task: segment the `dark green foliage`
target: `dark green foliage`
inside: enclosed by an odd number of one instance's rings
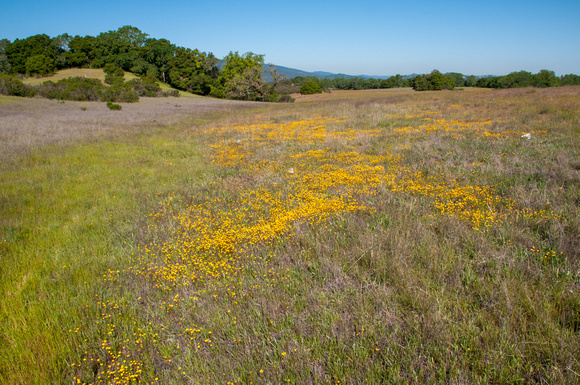
[[[80,66],[81,67],[90,66],[95,58],[97,54],[95,50],[96,38],[91,36],[82,37],[78,36],[74,36],[68,44],[69,50],[65,55],[67,55],[67,61],[70,67]]]
[[[67,61],[68,43],[72,40],[72,36],[71,36],[66,33],[61,35],[60,35],[51,39],[51,48],[55,53],[55,58],[56,68],[59,69],[70,67],[69,63]]]
[[[107,84],[111,85],[113,89],[119,89],[123,87],[124,81],[124,71],[119,67],[111,63],[107,63],[103,68],[103,71],[106,73],[104,81]],[[113,91],[113,94],[120,93],[116,91]]]
[[[5,50],[7,46],[11,44],[9,40],[7,39],[1,39],[0,42],[0,73],[8,73],[11,67],[6,54]]]
[[[321,79],[314,77],[296,77],[289,80],[282,80],[279,82],[278,91],[281,93],[298,93],[303,85],[308,82],[313,81],[319,84],[323,91],[329,91],[335,89],[346,90],[379,89],[401,87],[408,87],[409,85],[408,80],[399,74],[386,79],[371,79],[355,78],[329,78]]]
[[[112,86],[106,89],[103,94],[103,100],[110,102],[117,102],[115,101],[130,103],[139,102],[139,97],[135,91],[126,83],[121,85]]]
[[[466,84],[466,80],[463,74],[459,73],[447,73],[444,75],[450,78],[454,81],[456,87],[464,87]]]
[[[0,74],[0,94],[3,95],[15,96],[26,97],[31,97],[35,95],[35,91],[31,88],[22,83],[20,80],[12,76],[5,74]]]
[[[87,66],[89,62],[87,54],[83,52],[79,52],[75,53],[74,53],[70,51],[64,53],[65,60],[67,68],[75,68],[73,67],[81,68]]]
[[[420,75],[413,78],[410,82],[410,83],[412,87],[415,91],[426,91],[431,89],[431,85],[429,81],[427,79],[426,75]]]
[[[488,88],[494,88],[489,86],[491,85],[489,84],[495,83],[495,77],[484,77],[486,78],[481,78],[477,80],[476,85],[477,87]]]
[[[107,102],[107,104],[106,104],[110,111],[111,110],[121,110],[122,108],[122,106],[118,104],[115,104],[111,102]]]
[[[139,96],[156,97],[161,95],[162,93],[161,89],[154,78],[145,76],[147,77],[138,78],[127,81],[126,84],[129,88]]]
[[[176,91],[163,92],[154,78],[150,77],[139,78],[124,82],[120,77],[113,75],[107,75],[109,80],[114,79],[111,86],[107,87],[101,83],[98,79],[85,78],[79,77],[60,80],[55,83],[51,81],[44,82],[38,89],[38,93],[47,98],[63,100],[92,101],[123,102],[130,103],[138,101],[140,96],[147,96],[151,97],[164,96],[177,96],[180,94]]]
[[[56,58],[56,51],[52,45],[52,41],[50,37],[44,34],[37,35],[21,40],[17,39],[13,42],[5,47],[4,51],[11,68],[10,67],[10,72],[23,74],[27,73],[26,65],[28,60],[34,56],[41,55],[53,60]]]
[[[105,74],[120,77],[124,77],[124,71],[119,67],[114,64],[110,63],[107,63],[103,68],[103,72],[105,72]]]
[[[494,77],[490,77],[478,79],[476,84],[478,87],[495,88],[507,88],[532,87],[541,87],[539,88],[567,85],[580,84],[580,82],[574,83],[574,79],[578,78],[578,76],[572,74],[563,76],[559,79],[552,70],[542,70],[536,74],[525,71],[513,72],[504,76]]]
[[[533,86],[542,88],[547,87],[560,86],[560,79],[555,75],[554,71],[545,70],[541,70],[541,71],[533,76]]]
[[[176,52],[176,47],[167,40],[165,39],[149,39],[146,44],[148,48],[144,55],[144,59],[157,70],[157,74],[162,82],[167,83],[168,80],[167,75],[169,68],[169,62]]]
[[[213,86],[217,86],[217,80],[212,78],[205,74],[192,74],[188,79],[186,83],[181,83],[185,85],[184,89],[185,91],[200,95],[209,95]]]
[[[277,102],[284,103],[290,103],[295,101],[294,97],[293,99],[289,94],[280,94],[279,98],[278,98]]]
[[[216,76],[212,76],[217,65],[217,59],[211,54],[207,55],[197,50],[187,49],[180,47],[175,50],[175,55],[167,60],[167,64],[164,64],[163,69],[162,76],[169,84],[175,88],[202,95],[207,95],[211,93],[213,88],[219,87]]]
[[[569,74],[562,76],[560,79],[560,84],[563,85],[580,85],[580,76],[573,74]]]
[[[300,89],[300,93],[303,95],[322,93],[323,91],[319,83],[315,81],[308,81],[302,85]]]
[[[211,86],[211,90],[209,95],[216,98],[224,99],[226,98],[226,94],[222,86]]]
[[[98,101],[102,99],[105,86],[97,79],[78,77],[73,78],[63,79],[55,83],[51,81],[44,82],[38,89],[39,94],[50,99],[86,101]]]
[[[455,81],[451,77],[441,74],[438,70],[434,70],[427,76],[427,80],[431,83],[433,90],[450,90],[454,89],[455,85]]]
[[[379,89],[380,88],[391,88],[408,87],[409,85],[409,81],[401,76],[402,75],[398,74],[397,75],[389,77],[388,79],[381,80]]]
[[[43,54],[32,56],[28,58],[25,64],[26,74],[30,76],[45,75],[49,74],[54,72],[56,65],[55,60],[49,57]]]
[[[114,75],[110,74],[106,74],[105,77],[104,81],[106,84],[113,85],[120,85],[124,83],[124,78],[121,76]]]
[[[439,90],[452,90],[455,86],[455,82],[452,77],[447,76],[442,74],[437,70],[433,70],[430,74],[426,75],[419,75],[411,80],[411,85],[415,91]]]
[[[465,80],[465,86],[470,87],[475,87],[477,82],[477,77],[473,75],[469,75],[471,76],[467,76],[467,77]]]

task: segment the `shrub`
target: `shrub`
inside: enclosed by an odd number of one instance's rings
[[[106,89],[103,94],[103,101],[112,102],[121,101],[130,103],[139,101],[139,96],[128,86],[126,82],[125,84],[123,84],[112,86]]]
[[[433,70],[430,74],[426,75],[419,75],[412,79],[410,83],[414,90],[418,91],[435,90],[441,90],[445,89],[450,90],[454,89],[455,85],[455,82],[452,78],[442,74],[437,70]]]
[[[180,96],[180,92],[177,90],[171,89],[173,90],[169,90],[162,92],[162,96],[165,97],[170,97],[168,96],[174,97],[178,97]]]
[[[294,97],[293,99],[289,94],[281,94],[278,100],[278,102],[286,103],[290,103],[295,101]]]
[[[22,83],[18,78],[4,74],[0,74],[0,94],[4,95],[26,97],[31,97],[35,95],[35,91],[31,88]]]
[[[121,105],[110,102],[106,102],[108,103],[106,104],[110,111],[111,110],[121,110],[122,108],[122,106]]]
[[[121,93],[118,98],[118,101],[122,102],[131,103],[138,102],[139,100],[139,96],[132,90],[125,90],[127,91]]]
[[[39,55],[35,55],[28,58],[25,63],[26,73],[31,76],[38,75],[45,75],[54,72],[55,66],[55,60],[43,54]]]
[[[103,68],[103,72],[104,70],[105,74],[110,75],[121,77],[121,78],[124,77],[124,72],[122,69],[111,63],[107,63]]]
[[[323,91],[320,85],[320,84],[315,81],[306,81],[300,88],[300,93],[303,95],[322,93]]]
[[[116,85],[123,84],[124,82],[124,78],[120,76],[110,74],[106,74],[105,77],[104,82],[107,84],[112,85]]]
[[[133,90],[138,96],[142,96],[153,97],[160,96],[162,93],[161,89],[155,80],[150,77],[146,76],[145,77],[133,79],[125,83],[128,87]]]
[[[212,84],[210,93],[209,95],[214,97],[222,99],[226,98],[226,94],[222,86],[213,86]]]
[[[42,96],[52,99],[86,101],[98,101],[102,99],[105,86],[97,79],[78,77],[74,77],[75,78],[62,79],[55,83],[51,81],[44,82],[38,89],[38,93]]]
[[[273,90],[264,98],[265,103],[266,102],[278,102],[280,96],[277,91]]]

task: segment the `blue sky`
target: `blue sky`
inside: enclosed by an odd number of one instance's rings
[[[265,62],[310,71],[325,71],[350,74],[383,75],[427,73],[434,69],[446,72],[481,75],[485,74],[502,75],[515,71],[524,70],[535,73],[542,69],[550,69],[561,75],[571,73],[580,74],[580,0],[539,0],[439,1],[412,0],[408,1],[340,0],[329,1],[301,0],[279,2],[254,0],[236,1],[227,0],[201,1],[170,0],[162,1],[133,0],[86,2],[66,0],[41,1],[37,0],[0,0],[0,37],[12,40],[43,33],[53,37],[66,32],[71,35],[92,36],[127,25],[133,26],[155,38],[165,38],[177,45],[214,53],[219,59],[231,51],[265,54]]]

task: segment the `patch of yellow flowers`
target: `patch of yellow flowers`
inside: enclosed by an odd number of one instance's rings
[[[318,224],[337,214],[373,210],[367,199],[381,191],[428,198],[435,212],[467,222],[477,231],[486,231],[506,220],[505,207],[511,206],[496,194],[493,187],[464,184],[441,176],[427,176],[403,167],[400,157],[389,152],[374,154],[363,152],[359,143],[384,135],[383,130],[373,127],[354,130],[343,119],[320,118],[282,123],[272,122],[215,127],[201,132],[210,142],[213,163],[235,175],[214,188],[224,193],[212,198],[200,197],[187,204],[171,197],[163,202],[158,212],[152,214],[152,218],[168,228],[168,238],[143,246],[130,269],[130,273],[146,277],[158,290],[169,291],[186,287],[196,290],[218,282],[233,282],[247,266],[255,260],[254,253],[260,246],[283,240],[293,234],[298,223]],[[398,135],[428,135],[443,132],[473,132],[482,137],[496,138],[499,134],[489,134],[487,128],[492,122],[468,123],[452,120],[422,117],[424,123],[415,127],[404,127],[392,130]],[[108,365],[102,368],[101,381],[111,383],[127,383],[139,381],[141,363],[124,354],[124,349],[109,350],[111,345],[105,340],[103,347],[108,353]],[[201,326],[194,325],[184,330],[184,335],[192,341],[203,334]],[[236,177],[252,179],[252,184],[242,182],[240,189],[232,188]],[[115,281],[119,273],[111,271],[105,279]],[[176,300],[171,303],[172,308],[180,304]],[[406,114],[405,119],[417,118]],[[104,320],[111,315],[103,314]]]

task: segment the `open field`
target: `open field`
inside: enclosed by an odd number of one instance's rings
[[[185,120],[201,122],[210,119],[234,109],[256,109],[255,104],[207,99],[189,94],[178,98],[150,98],[142,97],[138,103],[124,103],[122,111],[110,111],[104,103],[47,100],[42,98],[26,99],[15,97],[0,96],[0,117],[2,124],[0,131],[0,161],[8,161],[32,150],[49,145],[56,145],[60,146],[83,141],[117,137],[144,132],[153,128],[160,128],[174,125]]]
[[[58,383],[240,384],[481,383],[580,383],[580,87],[556,87],[547,89],[475,90],[441,92],[383,91],[350,91],[300,98],[293,104],[240,103],[194,97],[144,99],[117,112],[107,110],[103,103],[60,103],[35,99],[0,98],[0,380],[5,384]]]

